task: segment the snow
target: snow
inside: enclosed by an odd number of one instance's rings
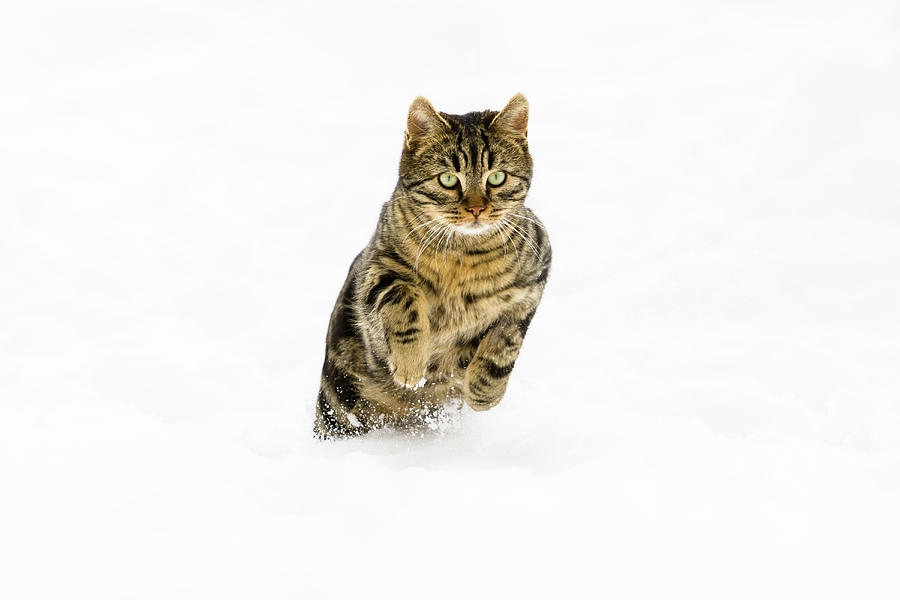
[[[190,0],[176,3],[40,2],[3,6],[0,33],[0,587],[2,598],[227,598],[384,597],[841,598],[900,597],[900,225],[900,7],[894,2],[478,3],[215,3]],[[500,107],[517,91],[528,95],[535,176],[529,203],[547,225],[554,247],[554,270],[503,402],[489,412],[449,412],[420,432],[377,434],[340,443],[317,443],[310,433],[328,316],[351,260],[366,242],[395,181],[406,108],[420,94],[448,113]]]

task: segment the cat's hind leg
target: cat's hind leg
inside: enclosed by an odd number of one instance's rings
[[[326,361],[316,405],[316,416],[314,428],[315,435],[320,438],[342,437],[359,435],[366,432],[370,429],[353,413],[353,409],[359,400],[358,388],[353,379],[328,361]]]

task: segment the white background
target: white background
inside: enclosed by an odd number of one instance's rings
[[[899,598],[900,586],[900,7],[895,1],[504,3],[109,2],[5,2],[0,13],[0,590],[2,598],[310,598],[314,597]],[[535,177],[528,203],[546,223],[554,248],[554,269],[503,404],[486,414],[465,412],[422,438],[387,433],[342,443],[316,443],[310,431],[329,313],[352,257],[365,245],[395,182],[407,106],[420,93],[446,113],[499,108],[517,91],[529,97]]]

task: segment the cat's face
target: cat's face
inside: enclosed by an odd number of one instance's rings
[[[420,97],[410,107],[405,144],[400,165],[400,179],[417,211],[428,220],[450,226],[458,233],[472,235],[490,234],[503,226],[504,218],[522,204],[529,188],[532,174],[532,161],[526,144],[528,105],[523,95],[516,95],[502,111],[475,112],[460,116],[438,113],[428,101]]]

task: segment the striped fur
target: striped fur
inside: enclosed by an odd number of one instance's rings
[[[373,238],[353,262],[332,314],[318,399],[315,432],[320,437],[356,435],[384,426],[400,427],[418,424],[441,409],[449,397],[460,397],[475,410],[487,410],[501,401],[528,327],[541,298],[550,268],[551,250],[546,230],[536,216],[523,205],[532,178],[532,163],[527,144],[528,103],[523,96],[517,94],[502,111],[473,112],[461,116],[438,113],[425,98],[417,98],[410,108],[398,182],[390,201],[384,204]],[[437,178],[444,172],[456,175],[458,184],[449,190]],[[506,180],[498,186],[488,184],[488,176],[498,170],[506,173]]]

